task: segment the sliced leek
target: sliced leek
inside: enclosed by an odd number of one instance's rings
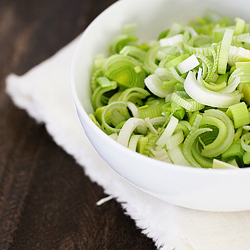
[[[161,32],[157,37],[147,41],[142,41],[136,35],[137,24],[129,24],[124,26],[121,32],[112,41],[108,55],[100,54],[94,58],[93,67],[93,72],[90,79],[90,88],[92,92],[92,102],[94,113],[89,115],[94,124],[120,144],[136,152],[161,161],[192,167],[219,169],[237,169],[250,165],[250,25],[237,16],[232,24],[228,17],[223,17],[211,10],[207,10],[204,16],[190,22],[188,26],[174,22],[169,29]]]
[[[184,87],[188,95],[193,98],[193,99],[199,103],[212,107],[224,108],[228,108],[230,106],[239,102],[242,96],[240,92],[236,91],[232,93],[227,93],[223,94],[216,92],[210,90],[199,84],[195,76],[194,72],[190,71],[187,76],[184,83]]]
[[[221,74],[225,74],[226,72],[226,67],[227,67],[229,51],[232,40],[233,34],[234,34],[234,30],[230,29],[226,29],[221,43],[219,58],[218,67],[218,73]]]
[[[141,68],[140,62],[133,58],[129,56],[125,56],[116,54],[111,56],[104,62],[103,69],[102,69],[106,77],[111,80],[117,82],[118,85],[125,88],[136,87],[144,87],[144,79],[146,75],[146,73],[143,68],[142,66]],[[138,71],[137,67],[139,67],[141,71]]]

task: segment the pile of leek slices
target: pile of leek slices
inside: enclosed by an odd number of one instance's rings
[[[235,169],[248,166],[250,162],[250,120],[249,116],[250,94],[250,25],[240,18],[236,18],[231,22],[228,17],[222,17],[211,10],[207,10],[204,15],[186,25],[173,23],[170,28],[162,32],[154,41],[140,42],[136,34],[136,24],[129,24],[124,26],[120,34],[112,41],[108,56],[100,55],[96,56],[93,63],[93,71],[91,81],[93,113],[89,115],[97,126],[119,143],[132,150],[152,158],[181,165],[206,168],[214,168]]]

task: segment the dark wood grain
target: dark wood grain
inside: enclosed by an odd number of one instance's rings
[[[38,124],[23,111],[14,106],[11,100],[5,93],[5,77],[12,72],[21,75],[40,62],[49,57],[81,33],[94,18],[103,10],[116,0],[42,0],[0,0],[0,151],[0,249],[139,249],[155,249],[154,243],[140,232],[132,219],[125,215],[120,205],[114,199],[100,206],[96,206],[97,201],[106,196],[101,187],[91,181],[84,174],[83,168],[76,164],[73,158],[56,145],[46,131],[44,125]]]

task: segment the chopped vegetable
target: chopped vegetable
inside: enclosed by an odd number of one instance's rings
[[[250,162],[250,43],[249,23],[237,16],[232,24],[228,17],[224,17],[211,10],[207,10],[204,15],[186,25],[175,23],[168,29],[162,31],[154,41],[145,41],[139,43],[140,39],[136,35],[136,24],[129,24],[124,26],[121,32],[111,43],[108,56],[97,55],[93,63],[93,72],[90,82],[92,93],[92,104],[95,112],[89,116],[97,126],[120,144],[136,152],[155,159],[176,164],[201,168],[226,169],[237,169],[248,166]]]

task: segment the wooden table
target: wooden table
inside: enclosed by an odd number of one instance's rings
[[[12,72],[20,75],[52,55],[82,32],[93,19],[103,10],[115,1],[115,0],[13,0],[0,0],[0,140],[0,249],[20,249],[24,250],[35,249],[136,249],[155,249],[154,243],[140,232],[132,219],[125,215],[120,205],[114,200],[109,201],[101,206],[96,206],[96,202],[106,196],[102,188],[88,179],[84,174],[83,168],[76,164],[73,158],[56,145],[46,131],[44,125],[38,124],[23,111],[14,106],[10,98],[5,92],[5,77]]]

